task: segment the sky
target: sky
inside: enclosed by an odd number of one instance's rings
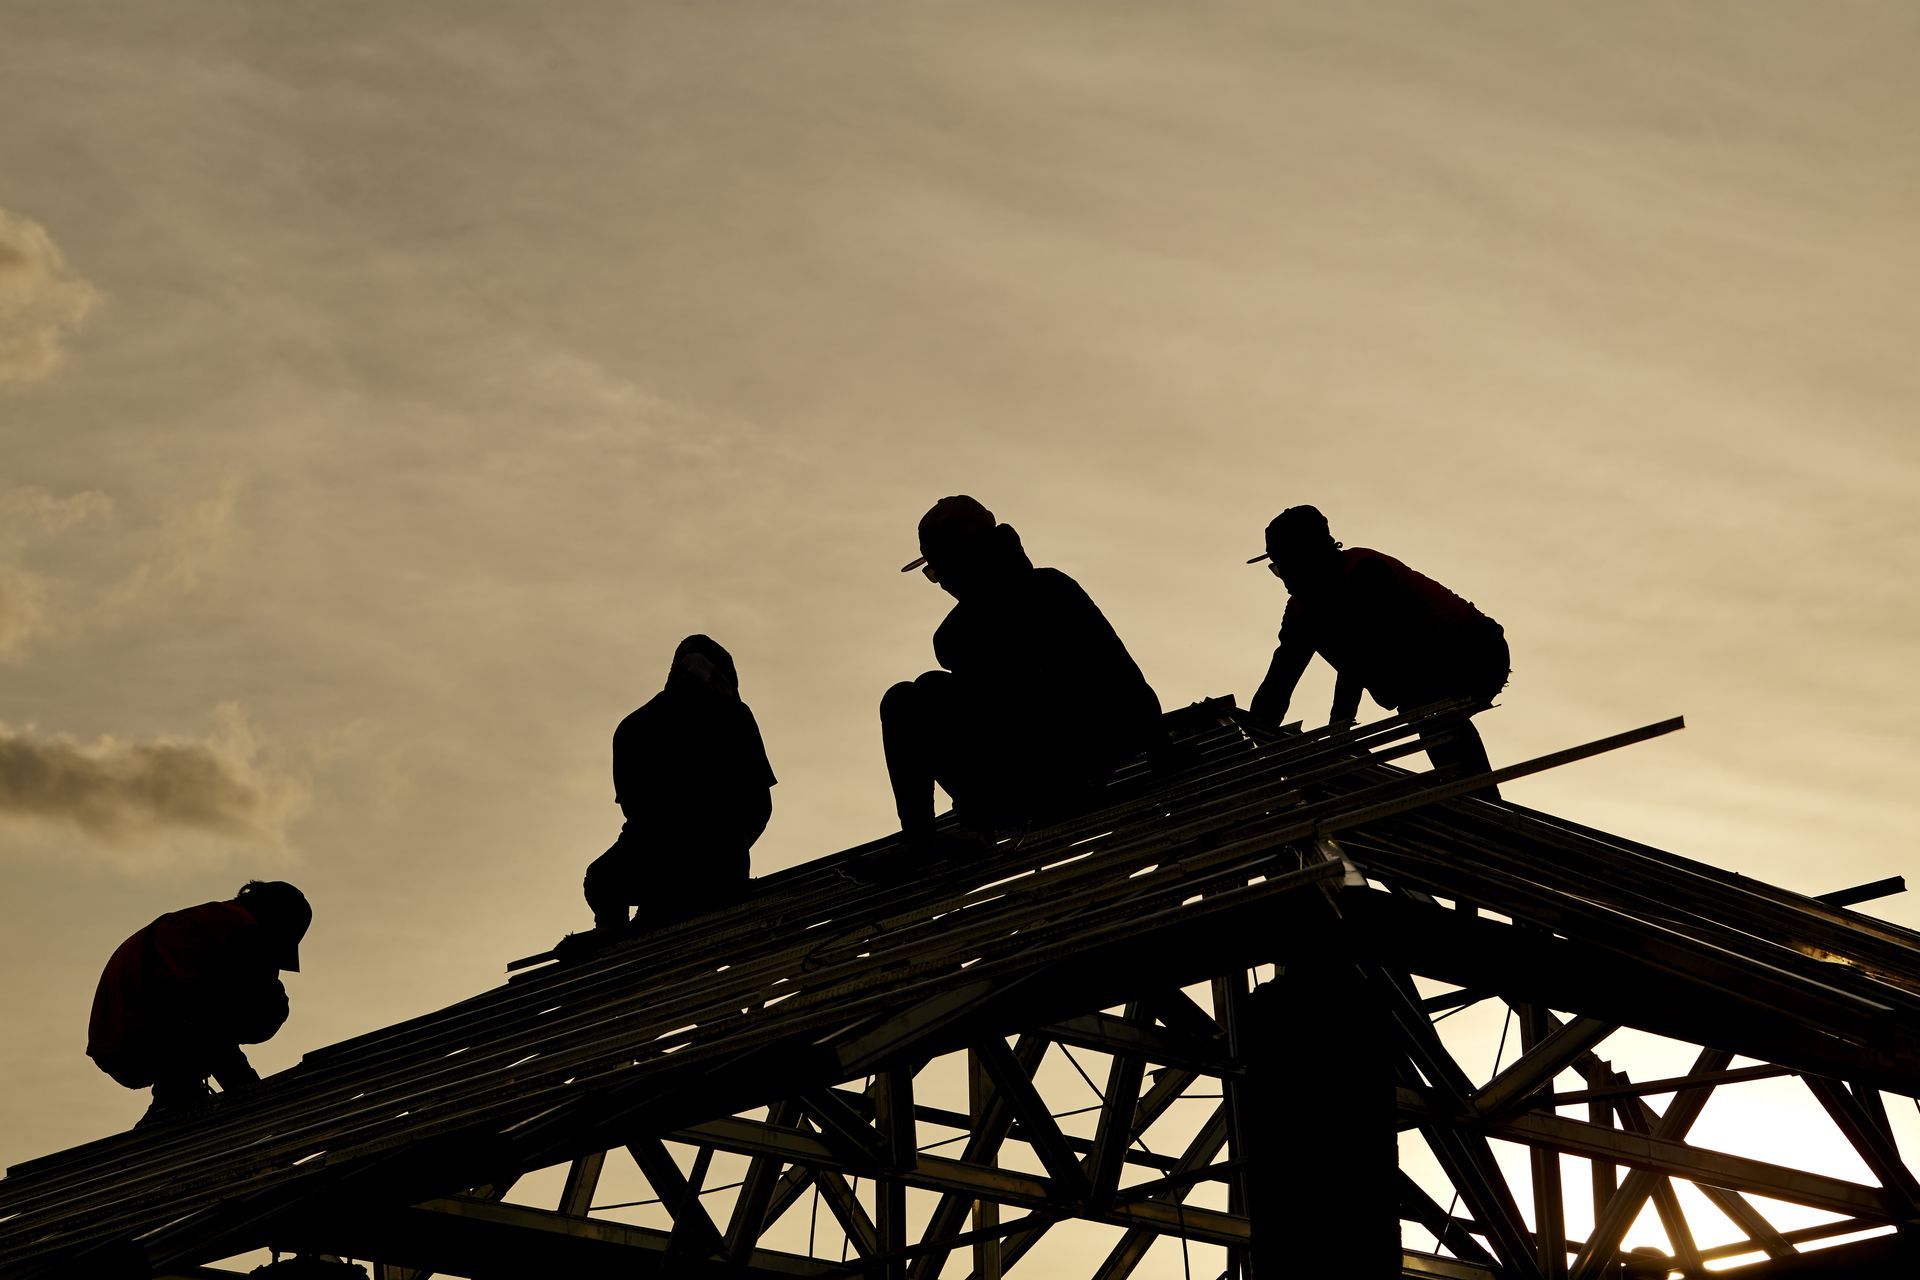
[[[887,684],[925,669],[946,596],[900,566],[933,499],[971,492],[1099,601],[1168,706],[1256,687],[1285,601],[1279,582],[1244,563],[1279,508],[1314,502],[1344,541],[1392,553],[1472,599],[1507,628],[1516,672],[1481,728],[1497,765],[1684,713],[1686,732],[1510,786],[1510,798],[1807,893],[1912,871],[1920,556],[1920,81],[1911,75],[1920,11],[1897,0],[1685,4],[958,2],[281,3],[0,2],[0,945],[0,1163],[120,1130],[145,1106],[81,1057],[91,988],[114,945],[160,912],[228,895],[253,876],[296,881],[317,909],[287,1029],[253,1055],[261,1067],[493,986],[506,963],[587,924],[578,875],[618,830],[607,766],[612,725],[659,688],[675,641],[704,630],[732,649],[781,782],[755,869],[773,870],[884,834],[892,824],[875,709]],[[1332,678],[1316,664],[1293,712],[1323,720]],[[1920,903],[1895,897],[1870,909],[1920,926]]]

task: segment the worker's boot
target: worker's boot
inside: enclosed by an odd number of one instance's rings
[[[213,1095],[206,1079],[188,1077],[157,1081],[153,1088],[153,1102],[135,1127],[143,1127],[191,1115],[207,1107]]]
[[[261,1083],[261,1077],[246,1059],[235,1052],[236,1061],[216,1068],[214,1077],[224,1095],[254,1088]]]
[[[552,948],[553,958],[562,965],[578,964],[599,956],[630,935],[629,926],[624,922],[616,925],[599,925],[587,931],[568,934]]]

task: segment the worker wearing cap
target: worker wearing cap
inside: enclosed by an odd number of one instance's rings
[[[260,1078],[238,1046],[263,1042],[278,1032],[289,1014],[289,1001],[278,971],[299,972],[298,946],[311,924],[312,910],[301,891],[286,882],[249,881],[232,900],[208,903],[164,914],[128,938],[114,951],[102,974],[91,1010],[87,1055],[116,1082],[128,1088],[153,1087],[153,1102],[142,1124],[191,1109],[210,1100],[209,1075],[227,1092],[257,1083]]]
[[[706,635],[685,637],[676,648],[664,689],[617,726],[611,747],[615,797],[626,819],[619,840],[588,867],[583,887],[601,943],[628,921],[628,907],[638,907],[632,923],[655,928],[719,906],[745,893],[749,880],[750,848],[768,825],[775,782],[755,718],[740,696],[737,669],[728,651]]]
[[[1016,532],[972,497],[954,496],[936,502],[919,523],[920,557],[901,569],[922,571],[958,601],[932,637],[935,656],[943,669],[891,687],[881,702],[883,744],[902,829],[913,840],[932,834],[934,782],[948,793],[962,822],[981,831],[1061,814],[1090,800],[1118,764],[1156,744],[1162,735],[1159,701],[1113,628],[1081,587],[1058,569],[1033,567]]]
[[[1285,583],[1289,597],[1272,663],[1249,708],[1252,715],[1275,725],[1284,720],[1292,694],[1314,653],[1323,657],[1337,672],[1330,721],[1347,724],[1355,720],[1363,690],[1384,708],[1410,710],[1442,701],[1466,699],[1473,711],[1487,707],[1508,681],[1510,656],[1502,628],[1465,599],[1392,557],[1367,548],[1346,548],[1332,537],[1324,514],[1310,505],[1284,509],[1265,529],[1265,552],[1247,563],[1265,563]],[[1472,723],[1464,718],[1422,740],[1436,769],[1453,765],[1467,775],[1491,768],[1484,746]],[[1491,786],[1480,794],[1498,796]]]

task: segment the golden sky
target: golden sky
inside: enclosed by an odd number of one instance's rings
[[[121,1129],[145,1106],[82,1058],[87,1000],[106,954],[151,917],[268,875],[302,884],[317,908],[288,1028],[254,1055],[262,1067],[493,985],[504,963],[587,923],[578,876],[618,829],[606,758],[612,725],[659,688],[675,640],[705,630],[732,648],[781,781],[755,866],[763,872],[877,836],[892,824],[874,708],[887,683],[925,668],[946,596],[898,569],[933,498],[970,491],[1099,600],[1169,707],[1229,691],[1245,702],[1265,667],[1285,596],[1247,557],[1278,508],[1315,502],[1343,540],[1400,555],[1504,623],[1517,669],[1482,733],[1501,764],[1683,712],[1686,733],[1510,787],[1512,798],[1797,889],[1818,893],[1914,868],[1920,473],[1920,10],[1907,3],[1287,4],[1008,2],[247,4],[0,6],[0,872],[8,918],[0,937],[0,1164]],[[1317,665],[1294,708],[1317,723],[1332,685]],[[1898,898],[1871,909],[1920,925],[1920,905]]]

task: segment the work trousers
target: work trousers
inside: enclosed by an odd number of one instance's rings
[[[285,1018],[284,990],[277,981],[272,984],[279,1001],[278,1011],[271,1007],[271,994],[262,989],[257,1002],[261,1007],[237,1007],[231,999],[217,1002],[187,997],[167,1002],[167,1007],[149,1022],[153,1030],[130,1047],[95,1057],[96,1064],[120,1085],[130,1088],[154,1087],[155,1100],[170,1102],[204,1095],[204,1081],[211,1075],[226,1091],[259,1081],[259,1077],[238,1045],[267,1039]]]
[[[880,705],[883,745],[902,829],[913,834],[931,829],[935,782],[953,799],[955,811],[964,824],[987,831],[1069,812],[1092,801],[1114,766],[1140,748],[1139,743],[1119,741],[1109,729],[1035,700],[1013,700],[973,686],[949,672],[936,671],[890,687]]]
[[[1491,765],[1483,741],[1469,717],[1489,706],[1510,678],[1510,653],[1501,628],[1490,620],[1484,628],[1476,629],[1470,640],[1454,649],[1399,700],[1399,708],[1407,712],[1438,702],[1465,699],[1471,705],[1461,714],[1422,734],[1421,742],[1435,770],[1456,769],[1460,777],[1490,771]],[[1499,799],[1498,787],[1490,786],[1471,793],[1484,798]]]
[[[585,897],[594,914],[596,926],[617,926],[628,922],[628,907],[634,907],[633,925],[657,928],[719,908],[744,896],[749,882],[750,856],[739,835],[740,823],[735,823],[724,833],[696,830],[638,832],[630,822],[614,845],[589,865],[583,883]]]

